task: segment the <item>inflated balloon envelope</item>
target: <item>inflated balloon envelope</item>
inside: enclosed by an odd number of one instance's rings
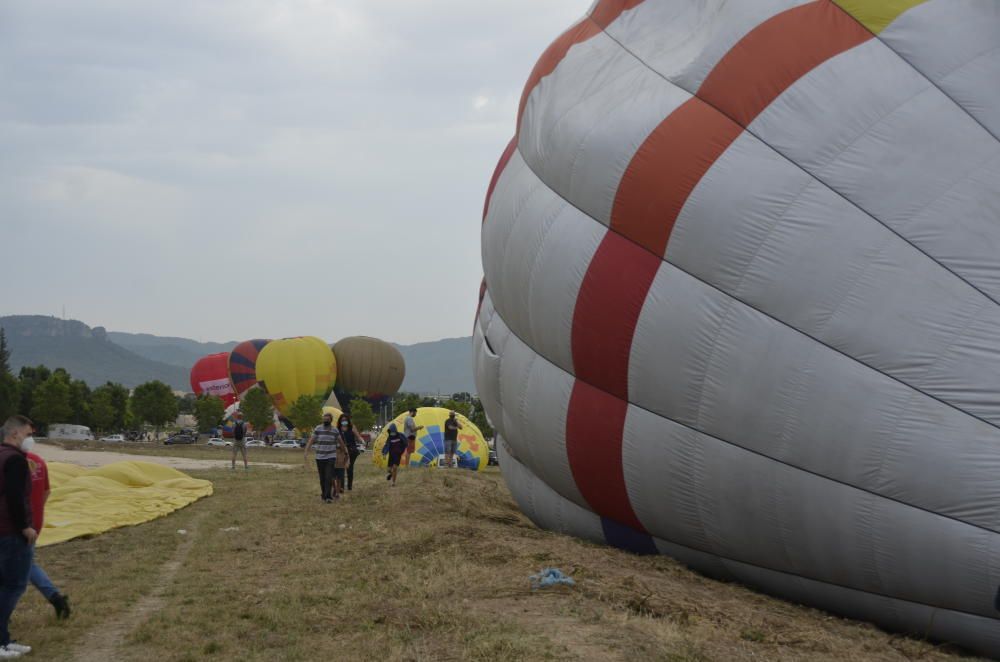
[[[539,524],[642,552],[670,554],[712,575],[734,578],[791,599],[1000,656],[1000,623],[994,601],[1000,581],[1000,146],[1000,13],[996,2],[846,0],[727,2],[721,0],[603,0],[546,51],[529,78],[519,110],[517,135],[504,153],[489,189],[481,238],[486,285],[474,335],[477,390],[504,443],[498,444],[502,471],[521,507]]]
[[[410,466],[437,466],[437,461],[445,454],[444,437],[444,425],[449,415],[449,409],[434,407],[419,407],[415,419],[416,425],[424,428],[418,431],[414,451],[410,457]],[[458,434],[455,458],[459,468],[484,471],[488,466],[489,447],[478,427],[464,416],[458,413],[457,418],[462,427]],[[372,446],[372,461],[379,467],[387,467],[388,457],[381,452],[388,435],[388,423],[376,438]],[[392,421],[403,434],[403,424],[409,412],[405,412]]]
[[[192,478],[173,468],[147,462],[127,461],[92,469],[56,462],[48,464],[52,492],[45,509],[45,524],[38,541],[39,546],[54,545],[80,536],[95,535],[115,528],[143,523],[171,513],[213,492],[212,482]]]
[[[336,360],[329,346],[319,338],[308,336],[269,341],[261,350],[256,360],[255,371],[260,384],[269,395],[276,409],[286,416],[294,402],[303,395],[318,395],[325,396],[335,383],[337,374]]]

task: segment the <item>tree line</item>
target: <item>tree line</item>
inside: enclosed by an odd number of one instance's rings
[[[157,380],[141,384],[132,391],[120,384],[110,382],[92,389],[83,380],[75,379],[63,367],[52,370],[45,366],[22,367],[16,376],[10,369],[10,355],[4,330],[0,327],[0,422],[17,412],[30,417],[43,435],[53,423],[85,425],[98,434],[141,430],[148,425],[157,432],[176,421],[179,414],[194,414],[199,432],[210,432],[222,424],[225,410],[224,402],[216,396],[177,396],[167,384]],[[467,393],[456,393],[444,400],[412,393],[399,393],[393,399],[393,410],[397,416],[412,407],[444,407],[465,415],[489,438],[495,435],[479,399]],[[273,409],[269,398],[261,389],[253,388],[244,394],[241,406],[246,419],[258,432],[267,429],[273,419]],[[290,415],[301,432],[306,433],[321,421],[324,397],[304,396],[294,403]],[[376,415],[362,394],[352,394],[346,406],[359,430],[368,430],[376,423]]]
[[[83,380],[75,379],[63,367],[52,370],[42,365],[33,367],[23,366],[16,376],[10,369],[10,354],[4,330],[0,327],[0,422],[13,414],[20,413],[31,418],[40,432],[44,434],[52,423],[62,423],[84,425],[99,433],[141,429],[146,424],[157,430],[175,421],[181,406],[178,398],[167,384],[155,380],[141,385],[132,391],[120,384],[110,382],[92,389]]]

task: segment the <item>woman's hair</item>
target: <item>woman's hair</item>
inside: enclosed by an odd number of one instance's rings
[[[349,415],[345,413],[341,413],[338,419],[337,424],[338,428],[345,420],[350,424],[351,420]]]

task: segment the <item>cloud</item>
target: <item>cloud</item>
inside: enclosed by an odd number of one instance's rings
[[[6,149],[0,164],[0,211],[6,240],[44,247],[45,269],[26,255],[14,263],[36,274],[29,282],[0,284],[1,313],[51,312],[68,299],[83,320],[117,329],[221,339],[313,333],[331,338],[358,332],[408,342],[469,334],[481,272],[478,237],[483,196],[496,159],[514,130],[517,101],[533,62],[550,41],[588,9],[584,0],[502,0],[472,3],[455,0],[222,0],[210,3],[37,0],[0,5],[0,73],[6,85],[0,100],[0,138]],[[232,291],[253,314],[229,315]],[[336,291],[337,305],[315,306]]]

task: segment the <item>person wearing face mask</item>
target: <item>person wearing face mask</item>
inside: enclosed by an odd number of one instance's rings
[[[335,466],[337,461],[338,450],[342,448],[345,456],[347,451],[344,441],[337,428],[332,425],[332,414],[326,413],[323,417],[323,423],[315,428],[307,443],[304,453],[304,461],[308,461],[310,447],[316,446],[316,462],[321,488],[321,498],[326,503],[333,503],[332,486]]]
[[[338,428],[345,442],[348,452],[349,457],[346,469],[346,490],[351,491],[353,486],[355,461],[360,454],[358,446],[358,441],[360,438],[360,434],[351,422],[350,417],[346,414],[341,414],[338,420]]]
[[[31,651],[31,647],[12,641],[9,632],[10,618],[27,586],[33,555],[33,546],[37,538],[37,532],[33,525],[30,499],[32,484],[26,455],[22,448],[23,443],[31,436],[32,422],[27,417],[16,415],[7,419],[2,428],[3,439],[0,445],[0,660],[17,658]]]

